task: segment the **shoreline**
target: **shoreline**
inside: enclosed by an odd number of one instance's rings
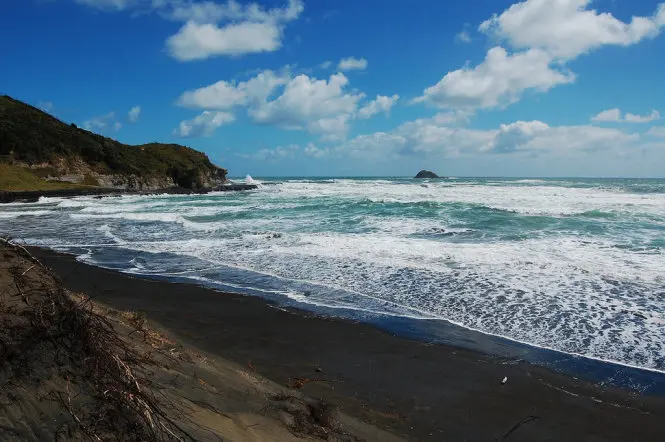
[[[273,295],[258,289],[229,286],[222,282],[204,282],[184,276],[172,276],[144,274],[124,271],[119,268],[110,268],[91,263],[87,264],[139,278],[165,282],[193,285],[224,293],[231,293],[243,296],[252,296],[294,312],[371,325],[389,334],[409,339],[421,343],[446,345],[457,348],[461,348],[503,360],[512,361],[521,361],[539,366],[573,378],[580,378],[588,382],[611,386],[642,394],[665,397],[665,372],[658,370],[563,351],[541,346],[464,326],[445,319],[408,316],[392,313],[378,313],[367,310],[344,307],[333,307],[297,300],[279,295]]]
[[[0,190],[0,204],[20,202],[29,203],[36,202],[42,197],[57,197],[68,198],[85,196],[106,197],[110,196],[139,195],[171,194],[175,195],[184,194],[206,194],[212,192],[239,191],[254,190],[259,187],[254,184],[245,184],[227,183],[214,188],[194,189],[189,189],[177,187],[148,191],[133,191],[124,189],[104,188],[97,188],[83,189],[79,188],[36,191],[8,191]]]
[[[423,342],[390,334],[376,325],[320,316],[303,311],[293,311],[257,297],[222,292],[188,283],[171,282],[132,276],[78,262],[73,256],[38,248],[30,248],[34,254],[61,277],[65,285],[76,291],[85,292],[107,305],[126,310],[145,311],[150,322],[195,347],[243,365],[251,364],[262,375],[285,386],[297,378],[313,380],[302,389],[307,395],[324,397],[337,404],[348,413],[368,420],[380,427],[420,440],[488,440],[499,437],[527,415],[539,416],[538,420],[527,424],[511,435],[511,440],[585,440],[596,434],[601,440],[653,440],[663,433],[665,426],[658,417],[665,414],[665,398],[641,395],[618,388],[601,386],[518,360],[501,358],[445,344]],[[367,415],[367,408],[382,412],[383,419]],[[500,381],[505,377],[509,378],[505,386]]]

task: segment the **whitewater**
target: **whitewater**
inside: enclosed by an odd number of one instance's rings
[[[589,179],[473,179],[419,180],[400,178],[268,178],[251,180],[260,187],[255,191],[184,195],[58,198],[43,198],[37,203],[0,205],[0,232],[29,243],[72,253],[85,262],[134,274],[183,279],[230,290],[270,297],[288,304],[352,313],[358,318],[375,315],[446,321],[466,328],[547,349],[658,371],[665,371],[665,189],[665,180]]]

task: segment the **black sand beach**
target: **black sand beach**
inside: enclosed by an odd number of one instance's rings
[[[89,294],[94,299],[117,309],[145,312],[151,324],[203,352],[231,360],[283,385],[299,385],[308,396],[324,398],[336,404],[345,412],[413,440],[486,441],[498,440],[525,441],[654,441],[665,438],[665,398],[645,396],[623,390],[595,385],[522,362],[506,361],[467,350],[418,342],[388,334],[369,325],[324,318],[300,312],[286,311],[257,298],[220,292],[192,285],[137,278],[79,263],[73,257],[33,247],[32,252],[59,275],[68,289]]]

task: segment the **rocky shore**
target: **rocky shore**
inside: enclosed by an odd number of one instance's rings
[[[253,190],[259,187],[254,184],[242,184],[228,183],[212,188],[194,189],[190,189],[179,187],[175,187],[150,191],[133,191],[124,189],[106,188],[80,188],[49,190],[27,191],[0,191],[0,203],[29,202],[37,202],[40,197],[51,197],[108,196],[133,195],[170,194],[204,194],[212,192],[239,191]]]

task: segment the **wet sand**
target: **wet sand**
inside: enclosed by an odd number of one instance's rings
[[[420,342],[392,335],[369,325],[322,317],[298,311],[288,311],[258,298],[222,292],[193,285],[134,277],[80,263],[70,256],[35,248],[31,251],[56,273],[71,290],[83,292],[112,308],[145,312],[151,325],[203,352],[233,361],[281,385],[300,385],[305,394],[332,402],[344,412],[412,440],[481,441],[505,440],[516,441],[652,441],[665,439],[665,398],[641,395],[616,388],[599,386],[523,362],[506,360],[451,346]]]

